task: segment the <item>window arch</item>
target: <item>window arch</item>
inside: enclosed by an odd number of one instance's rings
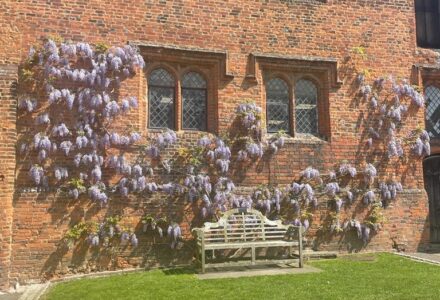
[[[306,79],[301,79],[296,82],[295,89],[295,131],[298,133],[303,133],[317,135],[318,131],[318,114],[317,109],[318,93],[318,89],[316,85],[311,81]]]
[[[440,89],[434,86],[428,86],[425,90],[426,103],[427,103],[425,119],[426,121],[426,128],[430,136],[435,138],[440,137]]]
[[[162,68],[158,68],[151,72],[148,78],[148,96],[149,128],[166,128],[175,129],[175,80],[171,74],[166,70]]]
[[[267,82],[266,87],[266,97],[267,101],[266,105],[267,121],[267,132],[272,133],[282,130],[288,133],[290,132],[290,99],[289,86],[283,79],[279,78],[273,78]]]
[[[182,129],[201,130],[206,130],[206,122],[207,100],[207,85],[206,81],[202,75],[196,72],[189,72],[183,75],[181,87],[182,93]]]

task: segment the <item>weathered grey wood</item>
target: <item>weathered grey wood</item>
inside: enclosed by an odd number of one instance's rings
[[[254,265],[261,263],[256,258],[256,248],[279,247],[288,247],[291,255],[293,246],[298,247],[299,259],[297,259],[299,267],[303,267],[302,242],[302,238],[303,228],[300,226],[284,225],[279,221],[272,221],[268,219],[258,211],[253,209],[233,209],[224,213],[217,223],[206,222],[203,228],[197,228],[193,229],[196,239],[197,250],[200,250],[200,260],[202,273],[204,273],[206,268],[206,258],[205,251],[212,250],[214,257],[214,250],[241,249],[251,249],[251,259],[250,264]],[[264,263],[270,262],[274,263],[280,260],[269,260]],[[231,264],[221,263],[222,266]],[[295,238],[293,238],[293,233],[296,233]],[[248,260],[245,264],[249,264]]]
[[[297,241],[260,241],[258,242],[249,241],[245,242],[239,242],[217,243],[213,243],[205,244],[205,250],[210,250],[214,249],[218,250],[223,249],[242,249],[254,247],[258,248],[277,247],[284,247],[299,246],[299,242]]]
[[[302,268],[303,268],[303,258],[302,235],[302,231],[300,227],[300,230],[298,232],[299,237],[298,240],[299,244],[298,248],[299,256],[299,267]]]
[[[201,263],[202,273],[205,273],[205,244],[204,237],[202,234],[201,241]]]

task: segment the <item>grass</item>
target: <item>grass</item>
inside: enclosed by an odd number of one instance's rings
[[[311,265],[320,268],[324,272],[305,274],[255,277],[232,279],[198,280],[191,269],[178,269],[170,271],[159,270],[91,279],[83,279],[57,284],[42,298],[47,300],[56,299],[65,300],[74,299],[184,299],[303,299],[440,299],[440,267],[412,261],[399,256],[382,253],[384,254],[350,256],[332,260],[312,262]]]

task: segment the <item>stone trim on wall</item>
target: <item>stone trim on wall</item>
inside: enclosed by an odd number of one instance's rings
[[[160,55],[174,56],[184,60],[189,61],[206,64],[218,64],[219,76],[222,80],[228,81],[234,78],[234,74],[231,73],[229,69],[228,56],[228,51],[222,50],[205,49],[196,47],[185,47],[166,44],[160,44],[137,41],[131,41],[128,43],[139,47],[142,54],[153,57]]]
[[[340,88],[342,84],[338,77],[338,60],[335,58],[330,58],[306,56],[296,56],[279,54],[275,54],[254,52],[249,55],[248,62],[248,66],[246,78],[252,80],[256,80],[256,76],[257,64],[264,65],[268,65],[281,67],[289,69],[307,69],[311,72],[324,72],[327,74],[329,83],[331,88]]]

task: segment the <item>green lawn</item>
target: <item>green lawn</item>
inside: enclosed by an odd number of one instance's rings
[[[344,257],[334,260],[311,262],[313,266],[320,268],[324,272],[296,275],[269,276],[233,279],[198,280],[194,275],[193,271],[185,269],[166,271],[159,270],[146,272],[92,279],[83,279],[55,285],[43,299],[104,299],[108,300],[119,299],[267,299],[421,299],[440,299],[440,267],[416,262],[390,254],[377,254],[375,259],[370,254]]]

